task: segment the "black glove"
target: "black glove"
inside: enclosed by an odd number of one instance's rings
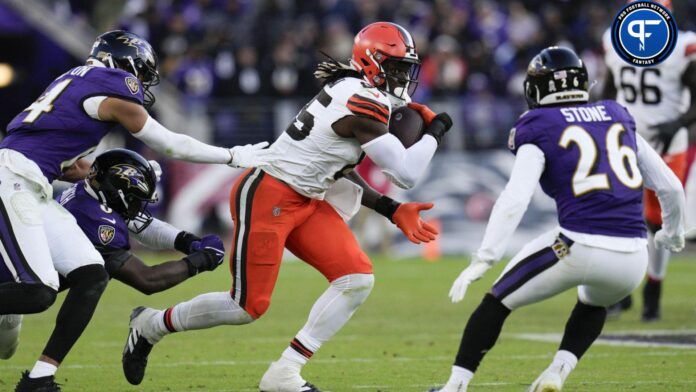
[[[438,145],[440,144],[443,136],[449,131],[452,126],[452,120],[449,115],[445,112],[436,115],[435,117],[427,127],[424,132],[425,134],[429,134],[433,136],[437,141]]]
[[[651,127],[651,129],[655,130],[657,133],[653,140],[654,143],[658,143],[661,147],[661,154],[666,154],[676,133],[684,126],[683,122],[679,119],[673,121],[662,123]]]
[[[174,247],[176,250],[185,254],[189,254],[195,251],[192,247],[194,243],[201,240],[199,237],[191,233],[185,231],[181,231],[176,237]]]

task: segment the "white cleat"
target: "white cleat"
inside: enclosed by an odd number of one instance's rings
[[[271,363],[270,367],[264,374],[259,385],[260,392],[322,392],[317,388],[304,380],[300,374],[300,366],[295,367],[291,365],[283,364],[280,361]]]
[[[528,391],[531,392],[557,392],[561,391],[564,383],[563,379],[560,373],[548,369],[540,375],[530,387]]]
[[[21,315],[0,315],[0,359],[8,360],[14,355],[19,344],[19,337],[23,316]]]

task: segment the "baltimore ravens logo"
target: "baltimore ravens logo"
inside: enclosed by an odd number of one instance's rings
[[[114,239],[115,235],[115,228],[111,226],[107,225],[100,225],[98,229],[98,233],[100,242],[104,245],[108,244]]]
[[[128,88],[133,95],[134,93],[134,95],[138,93],[140,88],[140,84],[136,78],[131,76],[125,78],[125,83]]]
[[[146,181],[144,175],[138,170],[133,166],[126,164],[119,164],[111,167],[110,170],[111,173],[119,177],[127,182],[129,188],[135,188],[141,190],[145,194],[150,194],[150,187]]]

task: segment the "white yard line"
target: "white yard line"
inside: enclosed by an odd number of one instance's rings
[[[649,342],[641,341],[634,341],[628,340],[624,341],[604,339],[601,335],[594,344],[599,345],[622,346],[633,347],[659,347],[681,349],[683,350],[696,349],[693,343],[686,343],[682,344],[678,343]],[[504,335],[510,338],[521,340],[536,341],[543,342],[556,343],[561,342],[562,334],[558,333],[513,333]],[[615,331],[607,332],[607,335],[617,336],[626,335],[645,335],[643,336],[661,335],[696,334],[695,330],[636,330],[634,331]]]

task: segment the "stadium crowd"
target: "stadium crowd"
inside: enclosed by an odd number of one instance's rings
[[[511,1],[449,0],[136,0],[120,1],[52,0],[54,8],[69,9],[73,19],[80,19],[102,31],[120,27],[145,37],[152,43],[160,57],[160,72],[180,89],[189,108],[206,112],[212,123],[216,140],[228,144],[254,142],[271,128],[280,129],[272,123],[273,113],[267,112],[279,98],[301,101],[317,92],[312,73],[316,64],[324,58],[321,51],[342,61],[349,57],[353,37],[360,27],[376,20],[391,20],[408,28],[415,37],[422,62],[419,87],[413,98],[418,101],[449,104],[448,110],[457,117],[457,142],[450,136],[447,148],[500,148],[505,144],[508,130],[525,106],[521,95],[524,72],[530,57],[544,47],[555,44],[573,47],[586,62],[591,80],[602,81],[604,72],[601,37],[624,0],[553,1],[529,0]],[[676,2],[675,14],[683,29],[693,29],[696,20],[684,16],[696,13],[696,4]]]

